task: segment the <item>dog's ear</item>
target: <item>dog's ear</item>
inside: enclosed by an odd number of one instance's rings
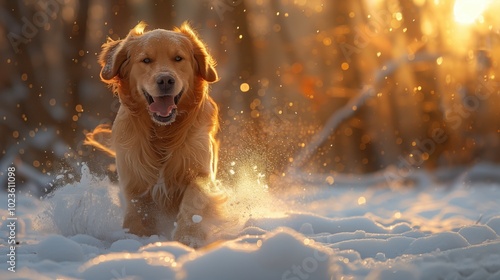
[[[102,50],[99,58],[99,62],[102,68],[100,74],[102,81],[108,81],[112,80],[116,76],[117,76],[120,68],[127,58],[127,54],[123,49],[123,40],[118,40],[114,41],[108,38],[108,42],[102,45]]]
[[[190,26],[188,22],[184,22],[179,29],[175,29],[179,32],[184,33],[191,42],[193,46],[194,57],[196,61],[199,75],[208,82],[213,82],[217,81],[218,77],[217,73],[215,69],[216,62],[208,52],[206,46],[199,38],[197,34]]]
[[[109,38],[107,42],[102,45],[102,49],[101,53],[99,57],[99,62],[102,67],[100,75],[102,80],[107,81],[111,80],[118,75],[121,67],[127,62],[128,58],[128,51],[126,46],[129,41],[138,36],[142,35],[146,26],[145,22],[140,22],[129,32],[128,36],[124,39],[115,41]]]

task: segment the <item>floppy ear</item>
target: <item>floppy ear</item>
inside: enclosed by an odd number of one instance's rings
[[[119,70],[122,64],[126,61],[127,57],[126,53],[123,49],[123,40],[114,41],[108,38],[108,42],[102,45],[102,50],[99,59],[99,61],[102,67],[100,74],[102,80],[107,81],[111,80],[118,75]]]
[[[143,32],[146,25],[144,22],[140,22],[131,30],[126,38],[122,40],[118,40],[114,41],[108,37],[108,41],[102,45],[102,49],[101,53],[99,57],[99,61],[102,67],[100,75],[102,80],[107,81],[111,80],[118,75],[120,69],[128,59],[128,55],[126,47],[127,42],[131,40],[133,37],[140,36]]]
[[[186,35],[191,42],[193,46],[194,57],[196,61],[198,68],[198,72],[201,77],[208,82],[213,82],[217,81],[218,77],[217,73],[215,69],[216,62],[208,52],[206,46],[199,38],[197,34],[190,26],[188,22],[184,22],[181,27],[175,30]]]

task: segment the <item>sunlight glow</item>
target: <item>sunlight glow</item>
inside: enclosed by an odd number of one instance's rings
[[[358,205],[362,205],[366,204],[366,198],[362,196],[358,198]]]
[[[248,219],[261,217],[272,218],[280,218],[288,216],[283,212],[281,206],[273,197],[269,192],[269,188],[267,184],[267,179],[261,168],[256,164],[248,162],[236,162],[234,161],[230,163],[230,174],[236,178],[228,189],[228,200],[226,209],[226,215],[235,221],[241,222],[242,226]]]
[[[243,92],[248,92],[250,88],[249,84],[247,83],[242,83],[240,86],[240,90]]]
[[[482,14],[486,9],[491,2],[491,0],[456,0],[454,7],[454,13],[455,21],[461,24],[471,24],[475,22]]]
[[[333,185],[334,181],[334,178],[332,176],[328,176],[326,179],[326,181],[329,185]]]

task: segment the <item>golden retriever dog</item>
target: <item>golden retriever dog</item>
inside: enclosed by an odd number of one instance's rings
[[[107,151],[115,155],[119,181],[125,201],[125,211],[123,227],[132,233],[142,237],[157,234],[165,235],[190,246],[197,247],[204,245],[212,235],[211,230],[216,229],[220,210],[225,198],[218,192],[215,183],[218,143],[214,137],[219,127],[217,106],[208,93],[210,83],[217,81],[218,77],[214,62],[205,45],[187,23],[173,30],[158,29],[144,32],[145,24],[141,22],[124,39],[114,41],[110,39],[103,45],[99,60],[102,67],[100,75],[102,80],[111,86],[119,98],[121,104],[111,129],[111,150]],[[95,140],[95,135],[106,132],[106,127],[100,126],[87,136],[87,143],[106,149]]]

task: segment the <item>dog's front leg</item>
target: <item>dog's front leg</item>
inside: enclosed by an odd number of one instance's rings
[[[140,236],[148,236],[152,235],[157,234],[157,208],[156,204],[152,199],[148,191],[147,193],[141,195],[133,196],[128,196],[126,203],[126,210],[123,224],[123,228],[128,229],[130,233]]]
[[[213,191],[213,183],[208,179],[200,179],[189,185],[184,193],[177,218],[177,227],[174,234],[174,240],[178,241],[192,247],[197,248],[209,243],[214,232],[220,231],[219,225],[222,224],[222,207],[227,197],[219,191]]]

